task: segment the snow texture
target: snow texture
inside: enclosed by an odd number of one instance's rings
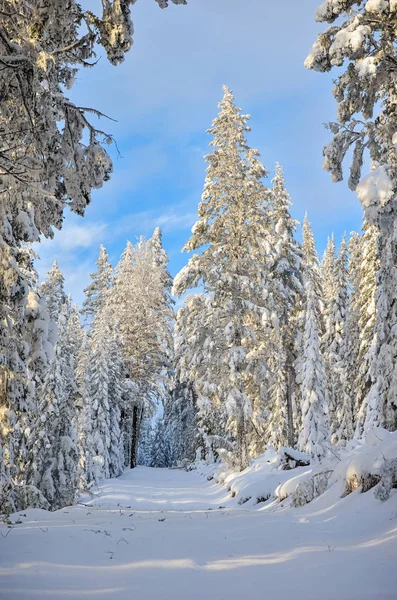
[[[340,500],[335,486],[306,506],[286,509],[284,503],[241,507],[237,498],[231,499],[227,489],[193,472],[139,467],[114,480],[104,481],[84,503],[51,514],[35,508],[9,516],[10,525],[1,524],[0,599],[15,600],[54,598],[61,599],[95,597],[111,600],[129,600],[133,598],[149,600],[194,600],[226,598],[230,600],[262,600],[264,595],[281,600],[318,600],[320,594],[322,600],[391,600],[395,597],[397,546],[397,535],[392,518],[396,510],[396,494],[382,504],[372,493],[362,494],[356,492]],[[256,463],[250,472],[271,479]],[[299,474],[297,469],[291,472],[280,472],[280,478]],[[275,488],[275,477],[269,487]]]

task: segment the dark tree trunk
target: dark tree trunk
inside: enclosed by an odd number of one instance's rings
[[[138,415],[138,407],[134,405],[133,409],[132,428],[131,448],[130,469],[135,468],[137,463],[138,429],[138,424],[139,420]]]
[[[294,431],[293,414],[292,397],[294,377],[293,374],[293,368],[290,364],[287,367],[287,411],[288,429],[287,436],[289,448],[294,446]]]

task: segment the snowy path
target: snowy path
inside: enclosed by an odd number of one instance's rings
[[[76,506],[51,513],[30,509],[18,517],[23,522],[10,529],[0,526],[0,598],[8,600],[42,599],[101,598],[112,600],[251,600],[268,598],[306,600],[397,600],[397,528],[396,495],[381,506],[370,494],[353,494],[338,502],[322,497],[300,510],[245,510],[237,506],[224,489],[194,473],[140,467],[123,475],[120,479],[103,482],[99,493],[90,507]]]

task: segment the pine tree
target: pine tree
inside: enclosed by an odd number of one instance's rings
[[[43,383],[46,372],[53,357],[56,340],[53,330],[54,328],[45,301],[38,292],[31,290],[28,295],[25,312],[26,324],[25,339],[29,346],[29,351],[27,365],[30,374],[35,386],[35,392],[39,391]]]
[[[152,457],[154,437],[151,418],[145,416],[142,420],[141,431],[139,446],[138,460],[138,464],[144,466],[152,466]]]
[[[335,246],[334,233],[328,239],[326,248],[321,265],[321,271],[323,282],[324,312],[324,319],[326,319],[331,307],[334,298],[335,292]]]
[[[104,246],[101,244],[98,258],[96,262],[98,270],[90,275],[92,281],[84,291],[86,298],[83,304],[82,313],[84,316],[90,320],[94,318],[97,313],[104,307],[108,294],[113,282],[112,268],[109,262],[108,255]]]
[[[77,393],[77,398],[76,403],[78,410],[75,427],[76,431],[77,465],[77,486],[79,490],[84,490],[90,487],[95,479],[93,460],[92,421],[92,399],[89,390],[89,364],[91,364],[91,347],[87,332],[81,329],[80,336],[80,346],[77,357],[76,375]]]
[[[109,315],[106,310],[101,310],[96,316],[92,331],[91,358],[88,368],[88,384],[91,408],[92,446],[92,453],[94,465],[95,479],[97,480],[109,478],[110,420],[109,387],[109,353],[110,349],[109,338],[110,330],[108,324]]]
[[[169,396],[164,408],[164,437],[170,449],[170,456],[171,466],[177,466],[185,461],[189,463],[194,462],[197,446],[197,428],[196,409],[194,403],[194,396],[191,384],[182,383],[176,379],[174,386]]]
[[[378,238],[378,229],[364,220],[361,244],[361,271],[359,297],[360,304],[359,325],[359,340],[358,371],[356,385],[357,400],[356,405],[357,424],[356,422],[356,437],[361,437],[366,430],[380,422],[376,420],[377,406],[369,402],[369,395],[372,388],[376,393],[376,365],[375,360],[376,334],[376,310],[377,276],[380,267],[377,244]]]
[[[199,218],[192,230],[193,234],[184,247],[185,251],[202,250],[193,256],[175,279],[174,290],[179,297],[190,288],[202,287],[203,291],[182,310],[181,318],[185,324],[188,356],[184,363],[190,365],[183,377],[194,382],[199,399],[198,406],[206,406],[209,401],[215,408],[219,401],[229,415],[227,427],[236,440],[235,459],[238,468],[243,469],[248,465],[248,435],[255,402],[261,402],[260,394],[263,377],[263,358],[266,334],[262,322],[270,313],[269,283],[266,267],[270,251],[268,206],[269,194],[261,180],[267,173],[258,159],[259,152],[248,147],[245,137],[248,117],[235,106],[232,92],[224,86],[224,96],[219,106],[221,110],[208,132],[215,137],[211,143],[215,152],[205,157],[208,165],[202,200],[198,209]],[[198,318],[190,317],[193,311]]]
[[[305,281],[311,280],[313,285],[315,295],[317,299],[318,307],[317,306],[316,311],[318,322],[318,331],[320,336],[322,334],[324,325],[323,322],[323,312],[324,282],[317,250],[315,242],[314,234],[306,212],[304,219],[302,230],[302,265]]]
[[[288,445],[293,446],[295,442],[295,431],[293,415],[294,411],[293,400],[295,388],[296,341],[298,336],[299,320],[304,292],[302,263],[303,257],[302,249],[294,237],[296,229],[296,222],[291,216],[290,212],[291,200],[285,185],[284,175],[281,166],[277,163],[275,176],[272,181],[271,208],[271,216],[274,226],[274,253],[272,269],[273,285],[275,292],[276,309],[279,323],[279,350],[273,357],[273,370],[276,374],[271,386],[272,412],[268,425],[270,437],[269,441],[277,447]]]
[[[346,237],[344,236],[335,264],[335,282],[333,303],[329,305],[329,311],[327,315],[325,333],[323,341],[329,399],[329,408],[330,428],[332,440],[343,444],[353,436],[352,410],[351,399],[348,392],[347,377],[347,335],[346,330],[348,306],[348,284],[347,251]]]
[[[111,306],[118,307],[113,311],[117,324],[116,328],[123,359],[128,379],[135,384],[124,389],[123,431],[132,438],[127,445],[131,448],[130,465],[136,466],[139,431],[144,409],[163,393],[171,362],[172,337],[171,331],[174,314],[169,295],[169,286],[166,255],[162,252],[163,261],[159,262],[157,254],[153,251],[152,242],[141,238],[135,247],[129,241],[116,268],[116,279],[111,295]],[[129,389],[132,397],[127,399]],[[127,425],[130,429],[128,434],[126,430]],[[136,394],[136,385],[139,390]]]
[[[155,424],[153,442],[152,457],[152,461],[151,466],[159,468],[163,468],[169,466],[169,457],[168,446],[167,441],[164,436],[164,423],[162,419],[158,419]]]
[[[50,503],[52,510],[73,504],[77,487],[77,454],[75,444],[75,434],[73,424],[75,420],[75,406],[70,392],[74,377],[69,358],[70,349],[68,345],[68,323],[70,316],[70,309],[69,302],[64,302],[58,320],[58,337],[55,349],[55,356],[44,382],[39,417],[35,425],[33,455],[35,478],[35,483],[39,489]]]
[[[319,344],[317,310],[317,297],[312,280],[309,278],[306,285],[306,299],[305,322],[303,341],[303,356],[301,378],[302,410],[302,428],[300,432],[298,444],[301,450],[310,454],[317,460],[321,460],[326,454],[329,443],[329,430],[327,414],[327,391],[324,366]]]
[[[116,333],[114,332],[110,341],[109,356],[110,361],[109,372],[109,381],[108,386],[109,402],[110,424],[109,422],[110,436],[109,459],[109,471],[110,477],[118,477],[122,473],[124,465],[124,452],[123,441],[121,433],[121,418],[122,398],[124,375],[124,368],[119,341]]]
[[[347,387],[352,401],[352,409],[353,427],[355,430],[356,424],[356,419],[363,400],[362,396],[359,392],[361,385],[359,374],[360,335],[361,289],[362,266],[361,266],[363,246],[361,236],[355,232],[351,232],[348,249],[349,249],[348,276],[350,295],[346,324],[346,335],[347,351],[346,355],[348,376],[346,382]]]
[[[66,300],[66,294],[64,290],[64,277],[58,265],[57,261],[55,261],[49,271],[45,280],[42,284],[40,289],[41,295],[45,298],[49,314],[51,319],[56,322],[61,311],[62,307]]]

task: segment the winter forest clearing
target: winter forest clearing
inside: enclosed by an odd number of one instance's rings
[[[110,598],[259,598],[268,592],[279,598],[396,599],[397,465],[397,145],[396,64],[397,0],[325,0],[311,17],[317,1],[285,0],[286,9],[265,0],[103,0],[0,0],[0,595],[6,598],[106,596]],[[137,19],[136,47],[133,42],[132,6]],[[252,117],[239,107],[239,100],[252,109]],[[316,129],[326,120],[320,141]],[[236,92],[221,82],[226,75]]]
[[[25,510],[7,538],[7,559],[0,566],[0,598],[20,600],[50,598],[58,599],[96,597],[112,600],[171,598],[177,600],[209,598],[263,599],[263,590],[280,600],[290,599],[292,589],[297,600],[340,599],[395,599],[397,547],[397,529],[387,504],[379,506],[373,496],[363,494],[339,500],[332,493],[300,509],[245,509],[232,499],[225,488],[193,472],[139,467],[127,471],[118,479],[99,482],[91,501],[52,513],[36,509]]]

